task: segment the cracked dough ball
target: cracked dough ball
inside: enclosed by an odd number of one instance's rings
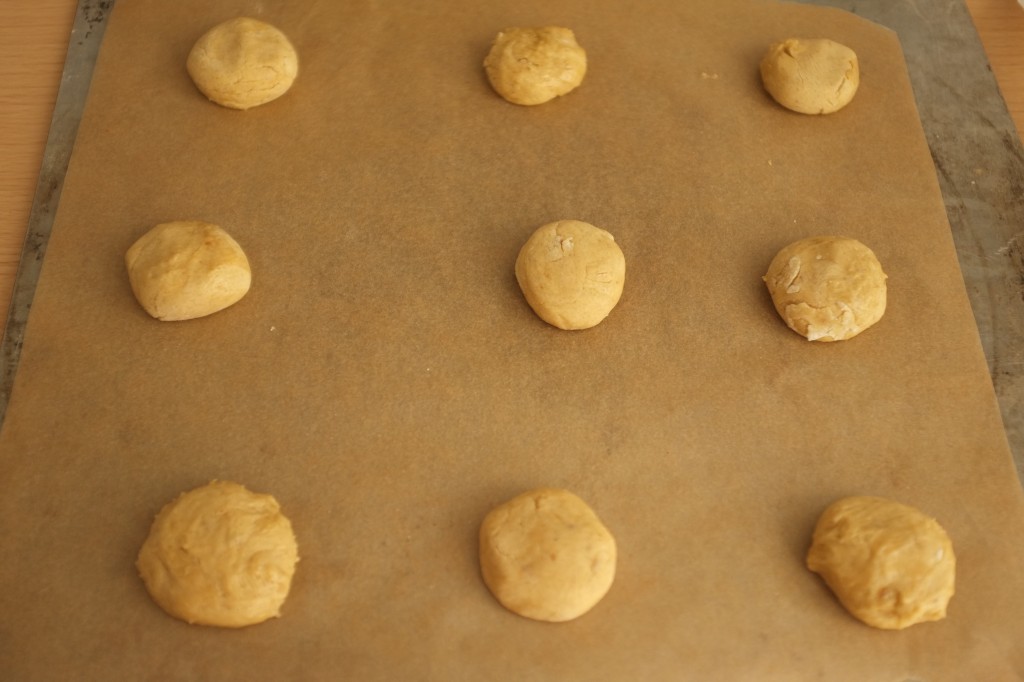
[[[835,112],[847,105],[853,98],[858,88],[860,80],[857,56],[851,48],[827,39],[790,39],[772,45],[760,64],[760,72],[765,89],[780,105],[797,112],[807,114],[826,114]]]
[[[878,497],[848,497],[835,502],[823,512],[814,531],[812,544],[807,556],[807,567],[821,576],[847,610],[864,623],[882,629],[903,629],[918,623],[945,618],[947,605],[954,592],[956,560],[950,539],[938,522],[912,507]]]
[[[484,582],[498,601],[512,612],[531,619],[553,622],[567,621],[583,615],[601,600],[609,590],[614,579],[616,563],[616,545],[613,537],[586,503],[566,490],[543,488],[522,494],[492,510],[485,518],[480,529],[480,561]]]
[[[618,303],[624,286],[625,270],[624,256],[611,234],[588,223],[575,220],[562,220],[545,225],[536,230],[522,247],[515,264],[515,274],[526,300],[539,317],[553,326],[567,330],[589,329],[601,322]]]
[[[539,28],[510,28],[498,34],[484,62],[485,71],[494,90],[509,102],[521,105],[538,105],[568,93],[580,85],[586,73],[587,63],[585,50],[576,42],[574,34],[570,29],[552,26]]]
[[[187,59],[187,70],[198,89],[211,100],[225,107],[244,110],[269,102],[281,96],[290,88],[298,73],[298,59],[295,49],[284,34],[273,26],[258,20],[243,17],[230,20],[213,27],[196,42]]]
[[[886,306],[886,276],[874,253],[867,247],[855,239],[833,236],[817,236],[797,241],[783,248],[773,259],[763,279],[770,293],[775,309],[791,329],[813,341],[838,341],[852,338],[875,323],[883,316]]]
[[[281,512],[277,501],[270,495],[253,493],[239,484],[215,480],[207,485],[182,494],[163,508],[156,517],[138,556],[136,567],[154,601],[169,614],[189,623],[225,627],[244,627],[278,616],[289,591],[298,557],[297,546],[290,522]]]
[[[226,308],[240,300],[248,291],[251,281],[251,271],[246,255],[236,241],[219,226],[199,221],[177,221],[157,225],[135,242],[126,252],[125,261],[132,290],[142,307],[155,318],[166,321],[184,320],[205,316]]]

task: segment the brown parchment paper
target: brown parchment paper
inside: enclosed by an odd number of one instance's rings
[[[107,32],[38,290],[12,402],[0,439],[0,677],[6,680],[889,680],[1020,679],[1024,672],[1024,509],[896,36],[839,11],[750,1],[288,2],[119,0]],[[165,615],[150,600],[132,565],[153,517],[175,495],[217,477],[276,495],[296,528],[302,559],[281,619],[237,631],[188,626]],[[827,503],[847,494],[880,494],[920,507],[948,528],[959,558],[957,590],[946,620],[895,632],[875,630],[849,617],[803,561],[813,524]],[[608,596],[588,615],[560,626],[529,621],[502,610],[480,581],[476,556],[478,523],[492,506],[530,487],[568,487],[588,501],[619,540],[618,576]],[[777,250],[794,239],[825,232],[855,236],[875,250],[889,275],[889,309],[879,324],[848,343],[812,344],[784,328],[759,279]],[[132,298],[121,259],[128,246],[154,223],[198,218],[222,224],[247,250],[254,272],[253,289],[238,305],[208,318],[175,324],[151,320]],[[614,233],[628,260],[624,299],[603,324],[586,332],[560,332],[537,319],[519,294],[512,268],[519,246],[538,225],[561,218],[585,219]],[[201,97],[183,68],[191,43],[214,23],[239,15],[259,16],[286,31],[300,51],[300,79],[283,99],[247,112],[224,110]],[[590,72],[579,91],[536,109],[509,105],[489,90],[480,65],[493,35],[509,25],[571,26],[590,55]],[[760,89],[756,64],[769,42],[791,36],[829,36],[856,49],[864,83],[849,108],[828,117],[798,116],[775,105]]]

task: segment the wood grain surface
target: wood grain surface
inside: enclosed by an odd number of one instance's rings
[[[0,117],[0,320],[6,318],[53,109],[77,4],[77,0],[19,0],[4,4],[4,21],[0,23]],[[1024,131],[1024,9],[1014,0],[966,0],[1008,108],[1019,131]]]

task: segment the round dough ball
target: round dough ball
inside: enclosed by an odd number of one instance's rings
[[[553,326],[567,330],[589,329],[601,322],[617,304],[622,294],[625,276],[625,260],[622,252],[611,234],[588,223],[575,220],[563,220],[544,225],[535,231],[520,250],[515,265],[515,275],[526,300],[539,317]]]
[[[764,279],[777,312],[791,329],[813,341],[829,342],[849,339],[876,323],[884,314],[886,306],[886,276],[874,253],[867,247],[855,239],[833,236],[817,236],[795,242],[785,247],[773,258]]]
[[[262,21],[241,17],[224,22],[212,28],[195,43],[187,59],[186,68],[197,88],[211,100],[225,107],[243,110],[269,102],[281,96],[290,88],[298,73],[298,58],[294,47],[280,30]]]
[[[217,312],[239,301],[247,292],[251,283],[251,270],[245,254],[237,242],[219,226],[199,221],[177,221],[157,225],[135,242],[126,252],[125,261],[132,290],[142,307],[155,318],[167,321],[192,319]]]
[[[510,28],[498,34],[484,62],[485,71],[494,90],[506,100],[519,105],[535,105],[544,103],[573,90],[581,84],[587,69],[586,52],[576,41],[573,30],[550,26],[539,28]]]
[[[189,623],[225,627],[244,627],[278,616],[289,591],[298,557],[297,546],[290,522],[281,512],[278,503],[272,496],[250,492],[239,484],[215,480],[207,485],[182,494],[163,508],[157,516],[139,553],[136,565],[148,591],[156,603],[169,614]]]
[[[956,560],[950,539],[938,522],[912,507],[879,497],[848,497],[835,502],[823,512],[814,531],[812,544],[807,556],[807,567],[821,576],[847,610],[864,623],[881,629],[903,629],[917,623],[945,618],[947,605],[954,592]]]
[[[614,579],[616,563],[616,545],[613,537],[586,503],[566,490],[543,488],[522,494],[492,510],[485,518],[480,529],[480,561],[484,582],[500,603],[513,612],[532,619],[553,622],[569,621],[586,613],[606,595]]]
[[[858,59],[853,50],[839,43],[826,39],[789,39],[771,46],[759,65],[764,88],[779,104],[791,110],[806,114],[825,114],[832,113],[846,106],[854,97],[860,82]]]

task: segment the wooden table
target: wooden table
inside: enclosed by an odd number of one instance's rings
[[[0,320],[5,320],[27,226],[38,174],[78,0],[21,0],[5,5],[4,22],[0,22],[0,118]],[[1024,132],[1024,9],[1014,0],[966,0],[1008,107],[1019,132]]]

